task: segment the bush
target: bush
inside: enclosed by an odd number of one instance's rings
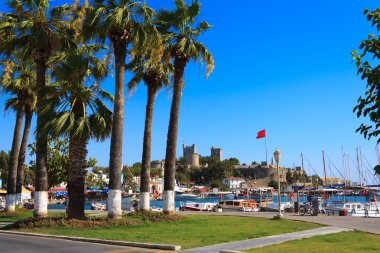
[[[44,228],[58,228],[60,227],[71,228],[88,229],[110,227],[123,226],[129,227],[128,226],[138,225],[146,221],[155,223],[162,222],[174,221],[178,221],[184,219],[179,215],[166,215],[160,212],[144,211],[138,211],[125,215],[123,219],[115,220],[104,218],[91,218],[84,220],[68,219],[65,217],[37,218],[30,218],[19,220],[8,226],[4,229],[21,229]]]
[[[179,215],[176,214],[170,215],[165,214],[161,212],[147,211],[135,211],[137,212],[132,212],[126,215],[125,217],[135,218],[139,218],[144,221],[148,221],[156,223],[159,222],[174,221],[178,221],[183,219],[183,217]]]
[[[30,218],[17,221],[12,224],[7,226],[6,229],[19,229],[42,228],[55,228],[59,227],[76,228],[84,229],[97,228],[117,226],[127,226],[136,225],[139,223],[136,221],[123,219],[117,220],[102,219],[98,218],[94,219],[80,220],[70,219],[59,217],[53,218],[38,218],[40,219]]]

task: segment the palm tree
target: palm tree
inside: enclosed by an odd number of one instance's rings
[[[129,90],[133,89],[142,79],[147,87],[147,98],[145,122],[143,144],[140,191],[140,210],[150,210],[150,171],[151,149],[152,126],[154,103],[156,95],[160,88],[169,84],[169,79],[168,74],[170,73],[172,65],[171,64],[165,65],[162,62],[162,52],[160,55],[157,50],[153,51],[149,50],[145,56],[139,55],[135,56],[135,61],[131,62],[127,67],[130,71],[134,73],[134,77],[131,80],[128,85]]]
[[[120,219],[122,214],[121,207],[121,185],[122,153],[123,128],[124,118],[124,83],[125,61],[127,53],[127,47],[131,42],[135,47],[142,48],[145,46],[145,37],[147,37],[145,21],[151,18],[154,14],[154,10],[137,1],[129,0],[117,1],[119,0],[94,0],[93,5],[88,12],[88,14],[84,21],[85,26],[84,30],[88,33],[86,37],[95,38],[104,43],[108,40],[111,45],[115,60],[115,96],[113,120],[110,149],[110,160],[109,164],[110,174],[110,179],[108,197],[108,217],[112,219]]]
[[[21,203],[22,199],[21,197],[22,189],[24,182],[25,174],[24,176],[25,160],[26,152],[31,125],[31,121],[35,110],[36,97],[33,91],[30,95],[29,93],[26,103],[24,113],[24,119],[25,117],[23,136],[21,142],[18,160],[17,176],[16,187],[16,196],[17,194],[16,201],[17,203]]]
[[[52,53],[61,48],[66,49],[77,46],[70,38],[71,33],[63,21],[63,17],[55,17],[50,14],[58,15],[61,13],[49,12],[49,5],[47,0],[11,0],[7,3],[10,10],[1,17],[0,34],[0,52],[6,55],[10,55],[16,50],[22,50],[24,55],[30,56],[35,63],[36,79],[37,109],[36,146],[36,170],[35,191],[34,196],[35,200],[34,211],[34,217],[38,218],[47,216],[47,193],[48,189],[47,176],[47,135],[44,131],[46,120],[42,114],[43,102],[45,98],[46,74],[47,62]]]
[[[21,66],[24,62],[19,62],[13,57],[15,59],[3,61],[3,75],[1,79],[1,84],[3,89],[11,93],[16,94],[16,97],[9,98],[6,104],[5,109],[13,108],[16,112],[16,118],[10,158],[8,175],[7,190],[6,210],[10,212],[15,211],[16,201],[16,192],[17,170],[20,147],[20,143],[22,127],[22,123],[24,115],[24,111],[28,92],[32,87],[33,78],[29,71],[29,69]]]
[[[52,57],[51,61],[56,62],[53,66],[52,75],[59,84],[56,88],[54,93],[57,94],[46,101],[47,106],[55,105],[56,109],[55,115],[50,115],[53,119],[47,126],[53,135],[64,135],[69,137],[69,161],[67,175],[68,173],[68,195],[69,199],[67,213],[69,219],[85,219],[84,206],[84,201],[85,179],[87,164],[86,158],[87,154],[87,143],[90,138],[94,138],[98,140],[104,140],[110,135],[112,122],[112,113],[102,100],[107,100],[113,103],[113,97],[108,93],[100,89],[97,82],[102,80],[107,74],[107,63],[106,58],[102,61],[92,55],[98,51],[99,46],[95,45],[86,45],[77,50],[63,54],[58,54],[57,57]],[[94,83],[90,85],[85,84],[90,82]]]
[[[184,81],[183,79],[185,67],[190,60],[206,62],[206,79],[212,71],[214,64],[212,56],[204,45],[197,40],[200,35],[211,27],[206,21],[202,21],[194,28],[195,19],[200,15],[200,5],[197,0],[193,0],[192,4],[188,5],[182,0],[175,0],[176,9],[172,11],[166,10],[159,11],[157,18],[157,26],[159,31],[166,34],[167,38],[167,49],[169,57],[174,59],[174,74],[173,95],[170,114],[170,118],[168,130],[165,162],[164,201],[164,213],[175,213],[174,204],[175,170],[176,162],[176,152],[179,112],[180,102]]]
[[[22,188],[24,181],[25,158],[29,135],[31,126],[31,122],[35,107],[36,100],[35,95],[33,91],[35,80],[34,76],[30,75],[30,73],[33,73],[29,68],[27,72],[24,71],[25,75],[24,74],[23,78],[32,78],[29,80],[31,87],[26,90],[27,96],[26,94],[24,113],[25,122],[24,123],[24,129],[18,156],[17,176],[16,185],[16,204],[21,203],[21,196]],[[19,101],[19,97],[13,97],[8,99],[6,103],[5,108],[7,110],[11,108],[15,111],[17,111]]]

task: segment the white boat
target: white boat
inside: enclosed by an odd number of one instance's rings
[[[183,211],[187,210],[192,211],[213,211],[218,205],[217,203],[205,202],[201,203],[195,202],[186,201],[188,202],[182,203],[180,204],[180,208],[179,210]]]
[[[234,199],[236,200],[232,200],[220,201],[220,204],[224,211],[225,210],[231,210],[247,212],[255,212],[259,211],[258,203],[256,201],[249,199],[251,200],[241,199]]]
[[[98,210],[103,211],[107,210],[107,208],[106,204],[98,202],[95,202],[91,203],[91,209],[94,210]]]
[[[265,210],[270,211],[278,211],[278,203],[276,202],[268,202],[266,206]],[[281,202],[281,203],[280,207],[281,211],[286,211],[284,210],[288,209],[294,208],[294,205],[290,202]]]
[[[345,202],[347,203],[339,202],[331,202],[329,203],[328,203],[323,207],[328,215],[332,215],[347,216],[345,215],[356,217],[375,217],[380,218],[380,202],[369,202],[365,204],[358,202]]]
[[[151,211],[156,212],[161,212],[164,210],[162,208],[153,206],[149,209],[151,209]]]

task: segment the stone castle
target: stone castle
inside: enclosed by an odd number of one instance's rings
[[[187,145],[183,144],[183,157],[186,161],[186,163],[189,167],[190,166],[198,168],[200,167],[199,156],[196,151],[196,145],[194,144],[190,146],[185,146]],[[222,149],[220,148],[211,147],[211,157],[214,157],[220,161],[222,161]]]
[[[186,161],[186,163],[187,165],[199,168],[200,165],[199,160],[199,156],[196,152],[196,145],[194,144],[191,146],[186,146],[184,143],[183,146],[183,157]]]
[[[217,148],[211,147],[211,157],[214,157],[220,161],[222,161],[222,150],[221,148]]]

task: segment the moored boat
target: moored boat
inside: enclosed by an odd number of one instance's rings
[[[276,202],[270,202],[269,204],[268,202],[265,208],[265,211],[278,211],[278,203]],[[290,202],[281,202],[281,207],[280,205],[281,211],[284,211],[294,208],[294,205]]]
[[[181,203],[180,206],[180,210],[183,211],[187,210],[190,211],[213,211],[216,207],[219,204],[215,203],[207,202],[203,202],[197,203],[199,202],[192,202],[188,201],[184,203]]]
[[[98,202],[95,202],[91,203],[91,209],[94,210],[98,210],[103,211],[107,210],[107,208],[106,204]]]
[[[380,202],[369,202],[364,204],[359,202],[332,202],[325,204],[323,207],[328,215],[332,215],[347,216],[345,215],[356,217],[373,217],[380,218]]]
[[[220,203],[221,207],[225,210],[231,210],[247,212],[255,212],[259,211],[258,203],[256,201],[249,199],[250,200],[242,199],[234,199],[236,200],[232,200],[220,201]]]

